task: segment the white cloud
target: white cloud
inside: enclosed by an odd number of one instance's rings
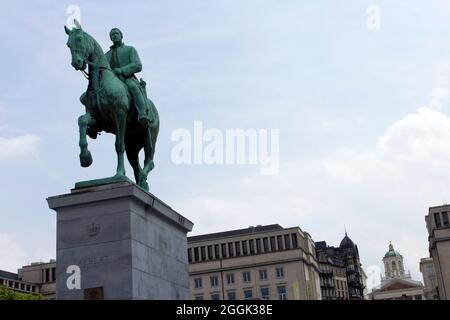
[[[361,183],[370,178],[393,180],[403,178],[407,175],[417,176],[417,173],[410,170],[420,168],[425,171],[435,170],[450,171],[450,119],[445,114],[422,106],[416,113],[410,114],[390,126],[378,140],[375,146],[371,149],[363,151],[347,149],[341,150],[334,155],[325,159],[323,163],[326,169],[333,177],[351,182]]]
[[[36,135],[26,134],[20,136],[8,138],[0,137],[0,160],[11,158],[15,158],[24,157],[32,155],[36,156],[39,143],[39,139]]]
[[[449,62],[445,61],[437,65],[435,70],[436,80],[436,85],[431,94],[430,104],[430,108],[438,110],[442,110],[442,106],[443,107],[450,96],[450,83],[448,75],[450,71],[450,66]]]
[[[257,174],[245,175],[240,181],[226,181],[232,185],[235,192],[221,191],[217,193],[211,190],[207,194],[199,195],[190,199],[181,201],[175,206],[183,209],[183,214],[193,220],[194,224],[193,234],[208,233],[243,228],[251,226],[270,224],[279,224],[285,227],[299,226],[304,221],[318,211],[319,205],[315,205],[305,198],[295,186],[295,180],[290,180],[286,175],[266,176],[261,176]],[[284,165],[285,173],[292,175],[291,163]]]
[[[27,243],[26,245],[19,242],[17,238],[10,234],[4,233],[0,233],[0,270],[3,270],[16,273],[18,269],[33,262],[39,262],[48,261],[55,258],[55,252],[41,247],[36,247],[32,244]]]
[[[0,233],[0,269],[16,273],[18,268],[20,268],[28,258],[25,251],[11,235],[5,234]]]

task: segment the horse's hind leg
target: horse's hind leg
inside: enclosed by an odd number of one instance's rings
[[[150,129],[148,129],[145,135],[144,140],[144,148],[145,156],[143,172],[144,173],[146,177],[150,171],[154,168],[153,157],[154,152],[152,146],[152,140],[151,133]]]
[[[118,115],[118,119],[116,121],[116,136],[115,147],[117,155],[117,160],[118,162],[116,172],[116,176],[125,176],[124,156],[125,148],[125,130],[126,125],[125,121],[126,117],[125,115]]]
[[[87,113],[79,117],[78,121],[80,138],[79,136],[80,156],[79,154],[80,159],[80,163],[82,167],[88,167],[92,164],[93,160],[90,152],[87,147],[88,146],[87,139],[87,129],[92,120],[91,114],[88,111]]]
[[[138,156],[139,152],[138,148],[134,145],[132,141],[126,141],[125,148],[128,160],[133,169],[134,174],[135,178],[136,184],[140,185],[140,174],[142,171],[142,169],[139,163],[139,159]]]
[[[152,135],[152,129],[149,127],[146,131],[144,138],[144,152],[145,154],[144,167],[141,173],[141,177],[142,185],[145,185],[148,190],[147,177],[148,175],[151,170],[153,170],[154,166],[153,158],[155,150],[154,151],[155,144],[152,139],[155,139]]]

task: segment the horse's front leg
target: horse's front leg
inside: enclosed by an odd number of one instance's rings
[[[115,147],[117,155],[117,160],[118,162],[116,172],[116,176],[125,176],[124,154],[125,150],[125,127],[126,117],[122,117],[122,119],[117,120],[116,133],[116,138]]]
[[[87,113],[79,117],[78,121],[80,138],[79,136],[80,156],[80,162],[82,167],[88,167],[92,164],[93,160],[90,152],[87,147],[88,146],[87,139],[87,129],[89,125],[92,121],[92,117],[90,113],[88,111]]]

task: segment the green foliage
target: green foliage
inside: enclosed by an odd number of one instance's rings
[[[2,286],[0,286],[0,300],[42,300],[42,295],[40,294],[34,294],[20,293],[12,290],[12,289]]]

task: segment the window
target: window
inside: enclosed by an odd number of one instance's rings
[[[56,280],[56,268],[52,268],[52,282],[55,282]]]
[[[240,242],[235,242],[235,248],[236,256],[239,256],[241,253],[240,246]]]
[[[264,252],[268,252],[269,250],[268,238],[263,238],[263,246]]]
[[[445,226],[449,226],[449,220],[447,212],[442,212],[442,224]]]
[[[434,267],[432,265],[428,265],[430,266],[427,266],[427,273],[428,277],[434,277],[435,275],[434,271]]]
[[[214,244],[215,257],[216,259],[220,259],[219,245],[217,243],[215,246]]]
[[[243,272],[243,281],[246,282],[250,282],[251,280],[251,276],[250,272],[246,271],[247,272]]]
[[[194,248],[194,261],[198,261],[197,262],[199,261],[199,255],[198,248]]]
[[[245,290],[244,293],[244,298],[247,300],[249,300],[253,299],[253,291],[251,290]]]
[[[192,262],[192,250],[190,247],[188,250],[188,261],[189,263]]]
[[[280,267],[276,268],[276,277],[279,278],[283,278],[284,276],[284,271],[283,267]]]
[[[206,249],[203,245],[200,249],[202,250],[200,250],[201,252],[201,257],[202,261],[205,261],[206,259]]]
[[[202,280],[201,278],[198,278],[194,279],[195,288],[198,289],[198,288],[202,288]]]
[[[255,248],[254,241],[252,238],[250,241],[249,239],[249,244],[250,254],[253,254],[255,252]]]
[[[285,247],[286,249],[290,249],[291,248],[290,239],[289,235],[284,235]]]
[[[210,244],[207,248],[208,255],[208,259],[211,260],[213,259],[213,252],[212,247]]]
[[[243,254],[246,255],[248,254],[247,245],[247,241],[242,241]]]
[[[267,270],[263,269],[265,270],[259,270],[260,280],[267,280]]]
[[[227,292],[228,301],[229,300],[236,300],[236,292],[234,291],[229,291],[231,292]]]
[[[50,282],[50,269],[45,269],[45,282]]]
[[[282,250],[284,249],[283,245],[282,236],[277,236],[277,240],[278,250]]]
[[[222,253],[222,257],[225,257],[223,258],[227,257],[226,246],[225,242],[224,244],[221,244]]]
[[[276,251],[276,246],[275,237],[270,237],[270,247],[271,251]]]
[[[261,299],[264,300],[269,300],[270,296],[269,295],[269,288],[261,288]]]
[[[435,223],[436,223],[436,227],[439,227],[437,228],[441,227],[441,225],[440,214],[438,213],[434,213]]]
[[[220,295],[218,293],[215,293],[211,294],[211,300],[220,300]]]
[[[218,286],[218,276],[211,276],[210,279],[211,287],[215,287]]]
[[[291,234],[292,246],[293,248],[297,248],[298,246],[297,238],[297,234],[293,233],[295,234]]]
[[[231,242],[229,243],[228,244],[228,248],[229,256],[232,257],[234,256],[234,252],[233,243]]]
[[[196,297],[195,295],[195,300],[203,300],[203,295],[197,295]]]
[[[279,286],[278,288],[277,286],[278,296],[279,300],[287,300],[287,298],[286,287],[284,286]]]
[[[227,280],[227,284],[234,284],[235,282],[234,278],[234,274],[227,274],[226,276]]]
[[[261,253],[261,239],[257,239],[255,240],[256,242],[256,251],[257,253]]]

